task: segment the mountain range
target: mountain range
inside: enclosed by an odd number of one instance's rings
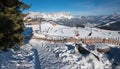
[[[51,13],[47,13],[33,12],[29,12],[25,18],[23,19],[26,20],[28,18],[35,19],[39,20],[41,18],[45,19],[47,21],[54,21],[59,24],[61,25],[70,26],[72,27],[77,25],[81,25],[93,27],[97,27],[102,29],[115,30],[120,30],[119,27],[120,29],[120,13],[115,13],[110,15],[106,15],[92,16],[74,16],[69,12],[63,12]],[[112,22],[114,23],[111,23]],[[110,25],[107,25],[108,24]]]

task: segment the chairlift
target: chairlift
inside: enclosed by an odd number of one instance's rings
[[[81,35],[80,34],[76,34],[77,37]]]

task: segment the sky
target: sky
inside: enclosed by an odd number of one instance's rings
[[[31,11],[36,12],[44,12],[48,13],[61,12],[71,12],[71,14],[76,15],[86,16],[93,15],[105,15],[112,14],[118,12],[120,12],[120,0],[21,0],[27,4],[31,5],[31,6],[28,10],[24,11],[26,13]]]

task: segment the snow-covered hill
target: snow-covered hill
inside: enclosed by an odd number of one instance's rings
[[[80,34],[79,37],[80,38],[88,37],[93,37],[108,38],[113,38],[111,37],[116,38],[120,37],[118,31],[114,31],[104,30],[98,28],[94,28],[93,26],[93,28],[89,27],[81,28],[82,27],[75,28],[77,27],[71,27],[60,25],[56,23],[51,21],[52,22],[42,22],[41,27],[41,33],[45,35],[51,36],[52,39],[52,35],[54,39],[55,36],[67,37],[71,37],[75,38],[76,36],[76,34]],[[41,37],[39,33],[40,32],[39,29],[40,31],[40,26],[38,25],[27,25],[27,27],[32,27],[33,35],[33,36],[38,37],[40,36]],[[90,31],[91,32],[92,30],[92,32],[91,36],[89,36]]]
[[[40,27],[39,23],[35,25],[26,25],[26,31],[21,34],[23,34],[28,36],[25,41],[26,44],[20,47],[20,49],[14,49],[16,50],[11,49],[7,52],[0,51],[0,69],[40,69],[119,69],[120,67],[120,56],[119,58],[120,52],[119,52],[120,47],[119,46],[107,44],[101,43],[89,46],[84,44],[80,42],[78,43],[82,44],[82,48],[83,47],[89,51],[91,52],[88,54],[83,54],[79,53],[76,47],[75,48],[75,43],[69,42],[70,43],[60,42],[62,43],[47,42],[43,40],[38,39],[31,39],[32,37],[36,37],[41,38],[39,37],[45,38],[48,36],[47,38],[58,39],[66,38],[70,37],[72,38],[76,38],[76,34],[80,34],[78,38],[91,37],[109,38],[118,38],[116,39],[120,40],[120,35],[119,37],[118,31],[114,31],[102,30],[97,28],[93,28],[87,27],[83,28],[79,27],[79,28],[74,27],[70,27],[61,25],[58,24],[53,21],[43,21]],[[100,54],[97,50],[98,47],[102,47],[106,48],[107,47],[111,47],[111,50],[109,54],[101,53]],[[91,36],[89,36],[87,35],[91,32],[92,30],[92,32]],[[94,53],[99,59],[99,60],[93,55]]]
[[[120,21],[111,21],[97,26],[98,28],[110,30],[119,30],[120,32]]]

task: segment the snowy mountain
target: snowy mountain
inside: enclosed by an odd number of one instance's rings
[[[87,25],[87,26],[91,25],[92,26],[96,24],[97,24],[97,18],[92,16],[85,16],[87,17],[83,16],[71,16],[73,15],[69,12],[65,12],[51,13],[47,13],[33,12],[29,12],[25,18],[23,19],[26,20],[28,18],[34,19],[38,19],[42,18],[46,20],[47,21],[51,20],[57,22],[59,24],[67,26],[72,26],[72,27],[77,25],[78,24]]]
[[[118,13],[113,14],[109,15],[94,16],[72,16],[70,12],[63,12],[51,13],[47,13],[33,12],[29,12],[28,15],[23,19],[26,20],[28,18],[39,20],[41,18],[45,19],[46,21],[50,21],[50,20],[54,21],[59,24],[62,25],[74,27],[74,26],[78,25],[91,26],[89,27],[97,26],[103,24],[105,24],[112,21],[119,21],[120,19],[120,14]]]
[[[47,20],[51,20],[55,21],[59,19],[69,19],[73,18],[73,17],[70,12],[65,12],[51,13],[47,13],[33,12],[29,12],[28,14],[24,19],[24,20],[28,18],[36,19],[43,18]]]
[[[115,21],[119,21],[120,19],[120,13],[113,13],[115,14],[101,16],[102,17],[98,20],[104,22],[105,23],[106,22]]]
[[[104,23],[100,25],[97,26],[98,28],[110,30],[119,30],[120,32],[120,21],[109,21],[111,22]]]

